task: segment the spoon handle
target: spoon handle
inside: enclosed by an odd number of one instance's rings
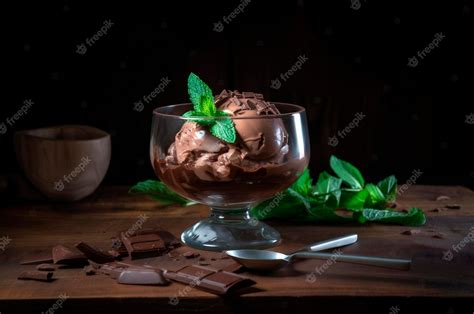
[[[352,244],[356,242],[357,242],[358,238],[357,234],[350,234],[352,235],[348,235],[335,238],[319,242],[306,246],[305,250],[312,252],[322,251],[325,250],[329,249],[336,248]]]
[[[290,256],[292,257],[321,259],[326,260],[330,259],[336,262],[343,262],[359,264],[382,267],[401,270],[409,270],[411,264],[411,260],[407,259],[397,259],[377,257],[367,256],[361,256],[341,254],[321,253],[302,252],[298,252]]]

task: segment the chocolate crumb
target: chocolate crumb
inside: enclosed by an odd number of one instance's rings
[[[44,263],[44,264],[37,265],[36,268],[39,271],[55,271],[56,269],[56,265],[52,264],[48,264]]]
[[[444,206],[448,209],[461,209],[461,206],[457,204],[449,204]]]
[[[450,198],[449,196],[441,195],[437,197],[436,200],[437,201],[442,201],[449,200]]]
[[[443,210],[440,208],[434,208],[429,211],[431,212],[440,212]]]
[[[91,265],[87,265],[89,266],[85,266],[83,270],[84,270],[84,271],[87,276],[94,275],[96,274],[96,269]]]
[[[209,260],[213,261],[216,261],[216,258],[212,258]]]
[[[404,231],[400,234],[405,235],[412,235],[421,233],[421,231],[417,229],[412,229]]]
[[[199,263],[199,265],[203,266],[207,266],[211,264],[210,263],[204,260],[200,260]]]
[[[434,238],[440,239],[444,239],[445,237],[443,233],[437,233],[432,236]]]
[[[17,279],[22,280],[32,280],[49,282],[52,281],[53,272],[32,271],[31,271],[25,271],[20,274]]]

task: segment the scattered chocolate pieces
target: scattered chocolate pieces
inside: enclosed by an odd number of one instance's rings
[[[76,249],[71,249],[62,245],[58,245],[52,248],[52,253],[54,264],[77,265],[83,265],[87,264],[87,260],[86,256],[79,251],[75,250]]]
[[[82,252],[88,259],[93,261],[94,262],[101,264],[115,261],[115,257],[107,253],[94,248],[87,244],[83,242],[81,242],[76,245],[76,248]]]
[[[461,209],[461,205],[455,204],[449,204],[444,206],[448,209]]]
[[[88,276],[95,275],[96,273],[96,269],[95,267],[91,265],[86,265],[88,266],[85,266],[83,270],[84,270],[84,273]]]
[[[188,251],[184,253],[183,252],[182,256],[188,259],[195,258],[199,257],[200,255],[201,254],[190,251]]]
[[[184,267],[175,272],[171,271],[166,271],[164,274],[166,278],[188,285],[192,283],[194,284],[196,288],[201,289],[216,294],[221,295],[233,292],[240,289],[249,287],[255,284],[255,281],[230,272],[224,271],[202,266],[193,265]]]
[[[417,229],[412,229],[404,231],[400,234],[405,235],[412,235],[421,233],[421,230]]]
[[[166,285],[170,282],[163,276],[163,271],[159,270],[149,269],[135,269],[125,270],[121,272],[117,280],[118,283],[132,285]]]
[[[30,280],[43,281],[47,282],[52,281],[53,272],[35,271],[25,271],[20,274],[17,279],[22,280]]]
[[[449,196],[441,195],[437,197],[436,200],[437,201],[442,201],[449,200],[450,198]]]
[[[57,267],[57,266],[53,264],[49,264],[43,263],[45,264],[40,264],[36,266],[36,269],[39,271],[55,271]]]

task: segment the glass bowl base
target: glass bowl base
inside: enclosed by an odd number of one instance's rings
[[[210,217],[202,220],[187,229],[182,233],[181,238],[182,242],[190,247],[203,250],[214,251],[220,251],[238,249],[263,249],[277,246],[281,241],[281,237],[278,231],[272,227],[256,219],[250,218],[247,210],[222,210],[212,209]]]

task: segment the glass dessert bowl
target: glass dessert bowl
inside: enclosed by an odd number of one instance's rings
[[[308,165],[309,157],[309,143],[305,110],[300,106],[282,103],[269,103],[256,98],[260,94],[231,92],[224,91],[216,99],[216,106],[228,113],[229,117],[213,117],[212,120],[231,119],[235,127],[236,139],[234,143],[228,143],[212,135],[205,119],[181,116],[192,109],[192,104],[179,104],[154,109],[153,116],[150,151],[151,159],[156,175],[171,189],[182,196],[194,201],[207,205],[211,208],[210,216],[190,227],[182,233],[181,240],[188,246],[200,249],[218,251],[233,249],[259,249],[272,247],[279,244],[281,240],[280,234],[275,229],[264,223],[250,217],[249,212],[252,205],[274,196],[291,185]]]

